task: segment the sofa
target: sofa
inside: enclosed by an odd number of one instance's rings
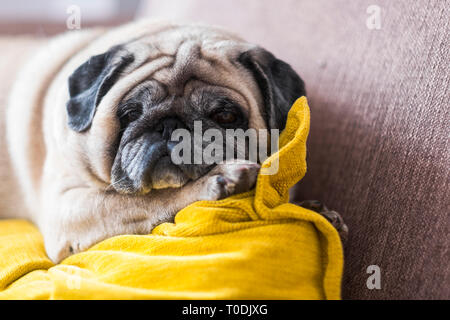
[[[307,199],[318,199],[341,214],[350,230],[345,246],[345,262],[342,292],[344,299],[450,299],[449,211],[450,205],[450,133],[449,78],[450,44],[449,35],[450,7],[440,0],[417,0],[413,1],[371,0],[346,1],[342,0],[283,0],[276,3],[268,0],[225,1],[215,0],[150,0],[142,3],[136,18],[152,17],[191,22],[203,22],[223,26],[264,47],[293,66],[305,81],[311,112],[311,128],[308,144],[308,170],[306,176],[291,191],[291,202],[298,202]],[[0,42],[2,53],[0,83],[0,103],[5,104],[11,76],[25,59],[43,40],[25,37],[1,37]],[[372,270],[370,266],[379,266],[381,286],[375,289],[367,285]]]

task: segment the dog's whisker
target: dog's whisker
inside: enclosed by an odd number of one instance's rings
[[[127,178],[125,177],[123,177],[117,181],[110,184],[105,188],[105,191],[109,191],[113,188],[115,188],[113,187]]]

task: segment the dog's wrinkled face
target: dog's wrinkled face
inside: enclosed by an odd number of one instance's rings
[[[220,130],[225,133],[225,129],[248,129],[248,120],[244,108],[227,96],[226,91],[216,87],[209,86],[194,78],[188,85],[188,91],[182,96],[176,96],[170,93],[170,89],[164,84],[155,80],[146,81],[132,90],[119,106],[117,115],[120,120],[121,134],[119,138],[119,145],[112,170],[112,179],[116,189],[125,192],[147,192],[153,188],[158,189],[172,187],[181,187],[190,180],[195,180],[206,173],[210,169],[211,165],[201,163],[197,164],[184,163],[176,165],[171,162],[171,151],[178,141],[171,141],[173,131],[177,129],[185,129],[193,133],[195,121],[202,123],[202,132],[212,128]]]
[[[303,82],[289,66],[263,49],[238,42],[207,28],[194,32],[182,28],[176,31],[175,49],[172,53],[163,52],[156,40],[134,40],[134,43],[141,41],[150,48],[147,54],[156,57],[149,62],[140,62],[139,67],[162,58],[172,57],[173,62],[150,73],[145,80],[131,87],[117,106],[110,106],[120,124],[114,144],[110,146],[111,154],[111,183],[117,192],[133,194],[144,194],[153,189],[181,187],[192,180],[196,180],[210,170],[213,165],[202,163],[190,163],[174,164],[171,159],[171,152],[178,141],[172,141],[172,133],[177,129],[187,129],[194,140],[194,124],[201,121],[201,130],[216,129],[224,133],[226,129],[270,128],[283,130],[290,106],[299,97],[305,94]],[[120,45],[101,55],[95,56],[76,70],[69,79],[70,100],[67,105],[69,128],[82,134],[88,134],[99,103],[118,80],[136,69],[136,60],[142,61],[142,53],[135,51],[136,46]],[[212,53],[204,47],[217,43]],[[256,107],[248,101],[260,101]],[[171,41],[171,36],[164,36],[165,41]],[[210,141],[201,141],[203,147]]]

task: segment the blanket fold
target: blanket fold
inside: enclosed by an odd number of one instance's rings
[[[45,254],[42,238],[37,229],[27,222],[20,220],[0,221],[0,299],[339,299],[343,264],[343,253],[338,233],[325,218],[314,212],[289,203],[289,188],[302,178],[306,171],[306,141],[309,130],[309,110],[306,98],[302,97],[296,101],[289,114],[286,128],[280,136],[280,149],[263,163],[262,168],[268,168],[278,161],[278,172],[270,175],[259,174],[255,190],[218,201],[201,201],[188,206],[176,215],[174,223],[165,223],[158,226],[148,235],[126,235],[110,238],[81,253],[71,256],[58,265],[53,265]]]

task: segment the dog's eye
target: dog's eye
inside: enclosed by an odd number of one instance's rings
[[[235,123],[237,119],[237,115],[234,112],[226,110],[222,110],[211,115],[211,119],[217,123],[223,125],[229,125]]]
[[[142,108],[141,104],[137,103],[129,103],[124,106],[121,110],[118,115],[122,126],[125,126],[137,120],[142,114]]]

